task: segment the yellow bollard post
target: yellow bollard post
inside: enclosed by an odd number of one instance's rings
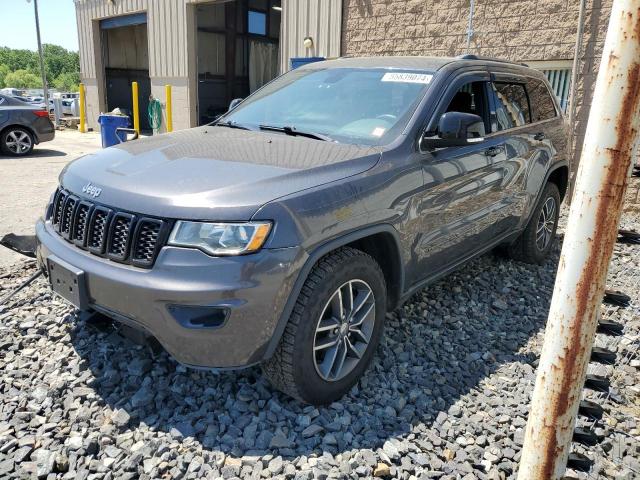
[[[133,111],[133,117],[134,129],[140,136],[140,128],[139,107],[138,86],[138,82],[132,82],[132,89]]]
[[[167,121],[166,128],[167,132],[172,132],[173,128],[172,117],[172,86],[167,84],[165,87],[166,93],[166,113]]]
[[[85,101],[85,88],[83,83],[79,83],[79,107],[80,113],[79,130],[82,134],[86,132],[86,124]]]

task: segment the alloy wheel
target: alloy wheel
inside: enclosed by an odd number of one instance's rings
[[[551,241],[555,225],[556,201],[553,197],[549,197],[545,202],[541,210],[536,229],[536,245],[540,251],[544,251]]]
[[[32,145],[32,141],[29,135],[25,132],[21,130],[17,130],[13,131],[9,131],[6,137],[5,145],[8,150],[16,155],[20,155],[25,153],[29,151]]]
[[[313,350],[314,365],[319,376],[326,381],[337,381],[348,375],[358,364],[366,351],[372,336],[375,324],[375,298],[371,288],[365,281],[354,279],[345,283],[334,292],[325,306],[317,323],[314,337]]]

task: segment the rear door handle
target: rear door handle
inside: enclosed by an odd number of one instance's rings
[[[500,146],[494,146],[489,148],[484,152],[486,156],[494,157],[501,153],[504,149]]]
[[[535,133],[534,138],[535,140],[540,141],[544,140],[546,137],[546,135],[542,132],[540,132],[536,134]]]

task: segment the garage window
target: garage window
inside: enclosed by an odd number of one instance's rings
[[[267,17],[266,13],[250,10],[248,12],[248,33],[256,35],[266,36],[267,32]]]

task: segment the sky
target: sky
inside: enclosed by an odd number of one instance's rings
[[[38,5],[42,43],[57,44],[69,50],[78,51],[78,43],[76,22],[74,0],[38,0]],[[0,0],[0,13],[2,17],[0,28],[0,46],[23,49],[37,50],[37,39],[36,35],[33,0],[29,3],[25,0]]]

